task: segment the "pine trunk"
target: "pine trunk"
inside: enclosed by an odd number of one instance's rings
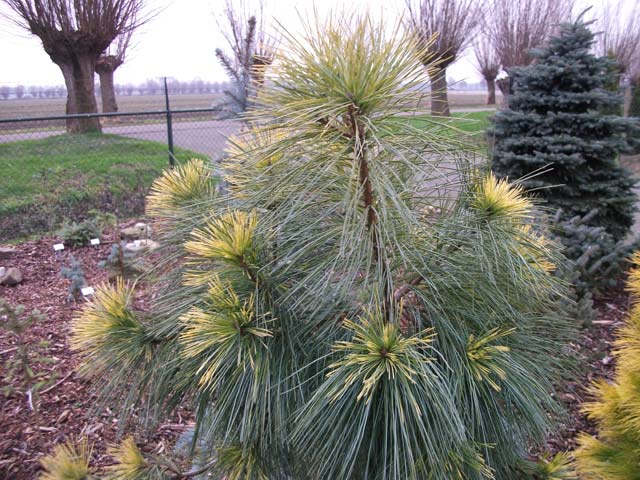
[[[118,112],[118,109],[114,86],[114,70],[99,68],[97,70],[99,76],[102,102],[102,111],[106,113]]]
[[[430,76],[431,82],[431,114],[434,116],[450,116],[447,92],[446,69],[436,69]]]

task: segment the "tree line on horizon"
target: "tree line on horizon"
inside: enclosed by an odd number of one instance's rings
[[[39,85],[28,86],[22,85],[11,86],[5,85],[0,87],[0,100],[35,98],[39,99],[60,98],[67,96],[67,91],[64,85],[49,86]],[[231,82],[207,81],[198,79],[183,81],[172,79],[168,79],[167,85],[169,94],[177,95],[192,94],[218,94],[231,87]],[[114,85],[115,96],[159,95],[164,93],[164,87],[160,81],[153,79],[149,79],[143,82],[119,84]],[[95,86],[97,96],[101,97],[100,87],[97,82]]]
[[[449,116],[447,69],[468,49],[473,49],[478,71],[488,85],[488,105],[496,104],[495,91],[497,85],[506,100],[512,86],[508,70],[535,62],[533,50],[555,33],[559,25],[576,14],[576,0],[405,0],[405,13],[397,20],[417,41],[423,55],[422,62],[431,87],[431,114],[438,116]],[[104,112],[117,112],[115,72],[124,62],[133,31],[151,20],[159,12],[151,10],[145,0],[87,0],[80,2],[69,0],[1,0],[13,13],[12,21],[40,39],[44,49],[63,74],[67,95],[66,114],[98,112],[96,96],[98,90]],[[216,19],[228,45],[228,51],[216,48],[215,56],[231,80],[231,85],[221,89],[227,100],[219,107],[233,116],[247,109],[264,80],[266,71],[273,63],[278,47],[278,34],[266,19],[263,0],[227,2]],[[610,57],[614,61],[617,84],[610,89],[618,89],[623,80],[632,85],[640,84],[640,20],[640,0],[608,0],[594,14],[598,37],[594,48],[598,55]],[[98,118],[70,119],[66,125],[69,132],[101,131]],[[126,85],[121,94],[134,91]],[[100,81],[97,89],[94,79],[96,73]]]

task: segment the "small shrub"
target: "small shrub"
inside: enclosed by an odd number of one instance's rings
[[[40,460],[43,470],[39,477],[39,480],[87,480],[91,479],[89,466],[92,454],[92,447],[85,438],[76,445],[71,441],[55,446],[53,453],[47,455]]]
[[[108,271],[110,281],[114,282],[117,278],[130,279],[140,275],[144,270],[143,264],[138,255],[128,251],[124,247],[128,242],[124,241],[119,244],[114,243],[108,256],[105,260],[99,262],[98,266]]]
[[[86,281],[81,261],[72,256],[70,262],[70,266],[61,268],[61,276],[70,281],[68,289],[67,302],[78,302],[82,297],[81,289],[86,286]]]
[[[584,410],[590,419],[596,422],[598,429],[597,438],[586,433],[579,436],[579,447],[575,453],[577,468],[582,480],[640,480],[640,310],[640,253],[636,253],[633,258],[634,267],[631,271],[627,283],[633,302],[624,325],[618,333],[614,346],[613,355],[617,362],[616,371],[612,382],[604,379],[595,382],[591,389],[593,400],[584,406]]]
[[[573,267],[576,273],[570,280],[575,287],[579,298],[582,298],[590,292],[596,294],[617,286],[623,273],[627,266],[628,259],[631,254],[639,245],[639,241],[622,240],[616,241],[615,237],[603,227],[593,226],[590,221],[598,212],[594,210],[585,216],[576,216],[568,220],[562,221],[556,215],[554,229],[558,240],[564,247],[563,254],[573,263]]]
[[[80,246],[87,245],[91,239],[101,237],[102,231],[98,223],[95,219],[88,219],[79,223],[67,221],[58,232],[58,236],[64,240],[65,244],[73,246]]]
[[[89,218],[94,220],[97,225],[103,230],[117,227],[118,223],[117,217],[112,213],[108,212],[104,212],[96,209],[93,209],[88,211]]]
[[[16,380],[24,389],[31,409],[37,412],[38,404],[38,391],[56,378],[54,376],[46,380],[47,374],[33,371],[33,361],[44,361],[48,359],[38,356],[34,356],[24,338],[26,331],[35,323],[43,321],[45,316],[37,310],[28,315],[24,315],[24,305],[13,306],[0,297],[0,328],[6,330],[12,334],[16,341],[17,351],[16,355],[6,362],[3,376],[8,386],[3,388],[3,394],[10,394],[12,390],[12,380]]]

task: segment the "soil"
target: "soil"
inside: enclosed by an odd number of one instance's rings
[[[97,263],[107,257],[113,241],[104,241],[100,246],[67,247],[60,253],[54,252],[53,245],[61,240],[45,238],[16,245],[16,254],[9,260],[1,260],[0,265],[18,267],[25,277],[22,283],[13,287],[0,286],[0,296],[13,306],[20,304],[25,305],[25,314],[35,309],[47,315],[45,319],[30,326],[22,337],[27,347],[29,366],[37,377],[36,382],[45,382],[29,400],[20,364],[15,368],[18,357],[16,334],[0,327],[0,479],[24,480],[37,478],[40,457],[51,452],[54,446],[67,440],[85,436],[93,445],[92,465],[100,467],[110,463],[105,448],[118,439],[117,409],[113,408],[89,416],[96,399],[91,389],[89,379],[79,377],[75,372],[78,362],[77,355],[69,348],[70,323],[74,314],[86,300],[80,298],[78,302],[67,302],[69,281],[60,276],[61,266],[68,266],[71,256],[81,260],[88,286],[95,286],[107,280],[107,273],[98,267]],[[159,453],[170,450],[177,436],[188,427],[190,416],[181,412],[171,422],[161,426],[152,437],[143,440],[135,436],[145,451]]]
[[[68,265],[71,255],[81,260],[88,285],[94,286],[107,280],[107,274],[96,265],[108,255],[112,241],[104,241],[101,245],[65,249],[62,253],[55,253],[52,245],[60,241],[51,237],[16,245],[15,257],[0,262],[1,266],[16,266],[22,271],[25,281],[14,287],[0,286],[0,298],[4,298],[12,305],[23,304],[27,313],[36,308],[46,315],[46,319],[31,326],[24,335],[30,367],[44,383],[37,396],[33,396],[30,405],[21,371],[10,368],[17,358],[16,335],[0,327],[0,360],[1,364],[0,395],[0,478],[20,480],[37,478],[40,457],[50,452],[56,444],[85,435],[94,445],[92,465],[100,467],[109,463],[105,446],[117,440],[118,430],[115,406],[97,415],[88,415],[96,399],[90,388],[90,380],[79,377],[75,372],[79,360],[68,345],[70,321],[84,301],[67,303],[69,281],[60,276],[61,266]],[[559,387],[558,396],[570,413],[558,432],[547,441],[550,453],[574,449],[576,434],[581,431],[595,433],[594,426],[580,411],[581,404],[589,397],[586,388],[597,377],[611,378],[615,363],[610,356],[612,339],[628,308],[628,297],[623,290],[615,290],[600,298],[597,303],[598,319],[589,327],[583,330],[575,345],[579,374]],[[171,422],[161,426],[151,438],[135,437],[145,451],[160,453],[171,449],[178,435],[190,425],[191,417],[187,412],[180,412]]]

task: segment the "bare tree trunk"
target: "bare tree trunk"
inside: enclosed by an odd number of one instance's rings
[[[450,112],[447,93],[446,68],[441,68],[436,70],[435,70],[430,74],[431,84],[431,114],[434,116],[450,116]]]
[[[503,107],[508,109],[509,101],[509,97],[511,86],[511,82],[508,76],[507,78],[503,78],[497,81],[497,84],[501,92],[503,100]]]
[[[95,97],[94,72],[95,66],[95,58],[89,54],[87,55],[74,55],[71,59],[70,64],[62,67],[63,75],[66,70],[70,72],[71,76],[70,80],[71,88],[68,92],[67,109],[69,114],[97,113],[97,105]],[[80,119],[71,119],[67,121],[67,131],[70,133],[77,133],[100,132],[102,131],[100,122],[98,118],[84,118]]]
[[[496,103],[496,83],[494,78],[485,78],[487,85],[488,96],[487,101],[487,105],[495,105]]]
[[[67,96],[66,107],[65,113],[68,115],[77,113],[77,110],[75,102],[75,85],[73,81],[73,69],[70,63],[57,63],[63,75],[67,92]],[[69,120],[67,120],[67,129],[70,129]]]
[[[107,68],[96,68],[99,77],[102,103],[102,109],[103,113],[117,112],[118,109],[114,86],[114,71]]]

